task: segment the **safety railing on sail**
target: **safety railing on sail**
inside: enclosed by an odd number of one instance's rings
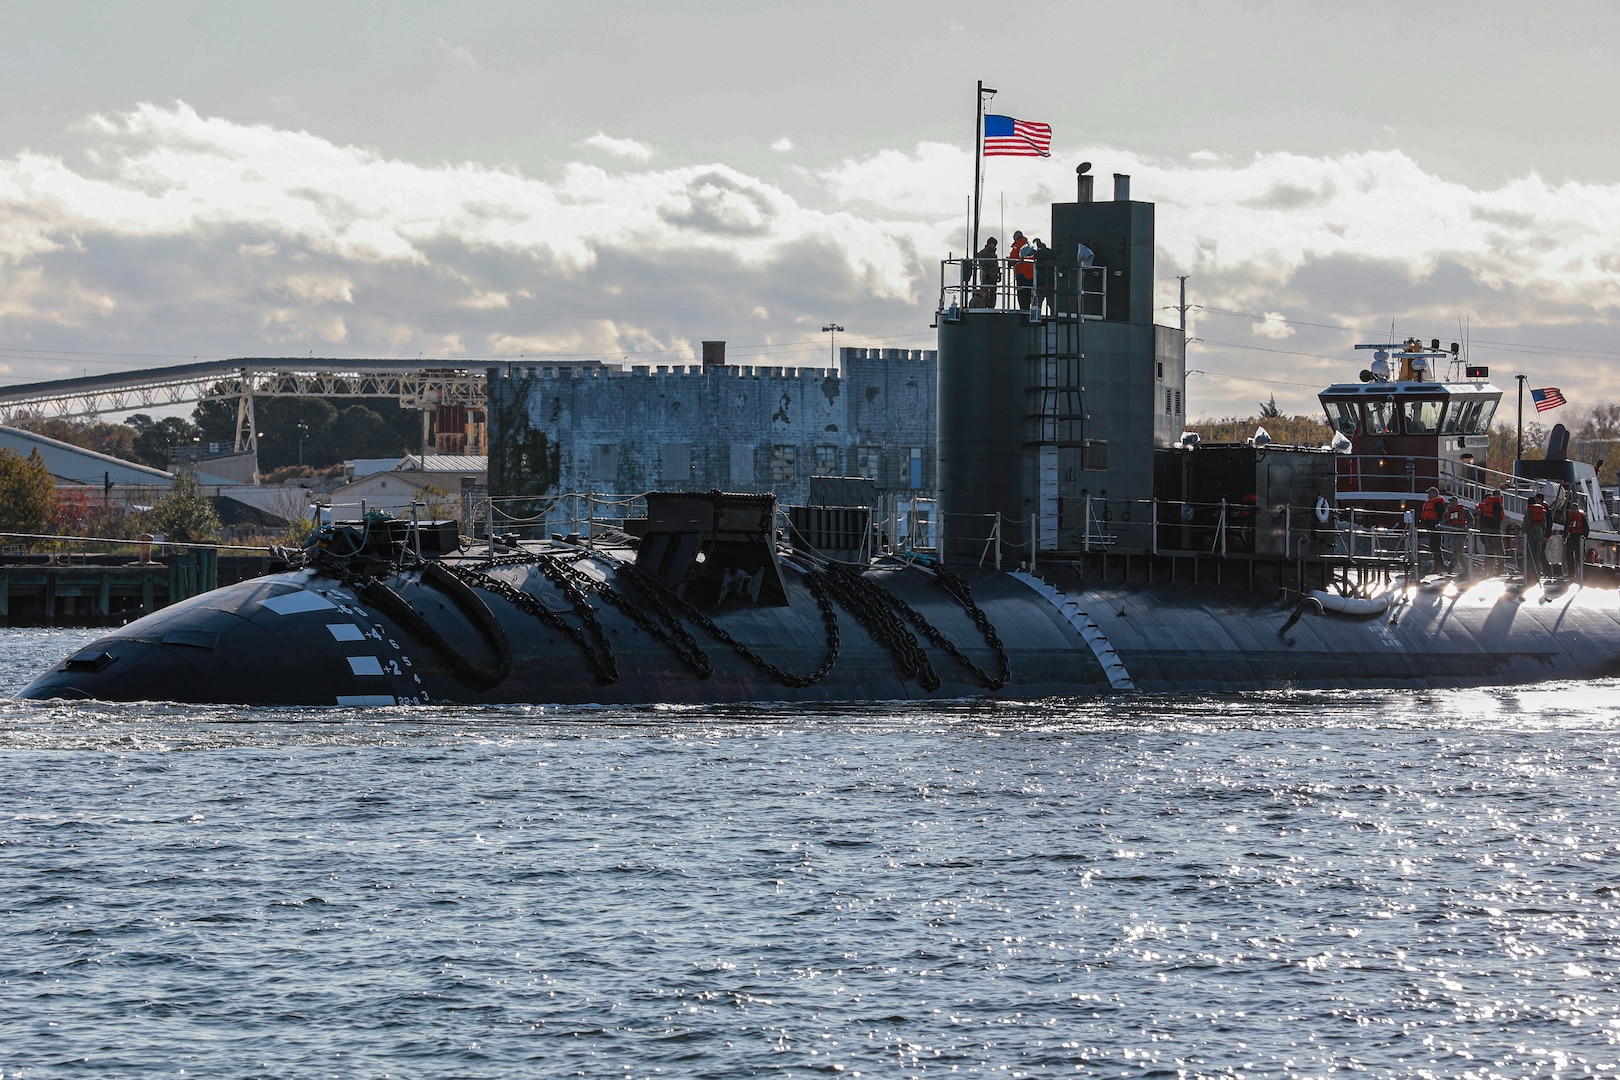
[[[1024,264],[1020,260],[967,258],[942,261],[938,311],[951,321],[959,317],[962,310],[975,309],[1029,312],[1034,315],[1078,315],[1085,319],[1103,319],[1107,308],[1107,275],[1105,267],[1056,262],[1034,262],[1031,277],[1019,272]]]

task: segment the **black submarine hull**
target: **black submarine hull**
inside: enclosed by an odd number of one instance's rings
[[[737,601],[694,615],[632,591],[612,559],[581,553],[568,561],[572,583],[536,562],[466,571],[419,567],[367,578],[308,567],[224,588],[156,612],[99,639],[25,687],[23,699],[153,700],[251,705],[380,707],[414,704],[708,704],[1040,697],[1118,693],[1502,685],[1620,675],[1620,598],[1612,589],[1517,587],[1494,579],[1470,585],[1439,579],[1395,591],[1392,606],[1373,616],[1338,615],[1235,587],[1070,582],[1068,592],[1027,573],[972,574],[967,603],[925,568],[898,566],[865,570],[861,589],[829,597],[798,569],[785,572],[786,603],[767,606]],[[873,595],[898,598],[887,619],[870,610]]]
[[[1029,589],[1004,575],[982,579],[974,603],[1003,638],[988,642],[971,613],[918,570],[869,571],[887,592],[905,599],[938,635],[956,645],[961,658],[932,645],[922,633],[880,643],[846,603],[821,604],[800,574],[787,573],[788,603],[768,607],[738,602],[694,619],[661,617],[645,597],[583,604],[530,564],[486,571],[497,590],[475,589],[485,614],[471,614],[445,581],[419,571],[396,572],[367,587],[307,568],[220,589],[154,613],[99,639],[26,687],[20,696],[33,699],[164,700],[254,705],[373,706],[420,703],[675,704],[899,699],[983,694],[1008,671],[1000,692],[1025,697],[1109,689],[1109,675],[1056,608],[1031,601]],[[571,563],[579,574],[609,582],[614,567],[586,558]]]

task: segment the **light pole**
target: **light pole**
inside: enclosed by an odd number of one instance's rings
[[[831,368],[835,374],[839,371],[836,347],[836,333],[844,331],[845,327],[835,324],[829,324],[822,328],[822,332],[830,332],[831,336],[830,360]]]
[[[297,423],[298,437],[298,464],[301,469],[303,465],[302,449],[309,430],[305,422],[301,421]]]

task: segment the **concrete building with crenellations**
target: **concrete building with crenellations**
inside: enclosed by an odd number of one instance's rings
[[[936,351],[844,347],[838,369],[733,366],[712,361],[704,365],[613,368],[509,363],[489,368],[487,383],[490,428],[489,491],[495,499],[589,493],[634,496],[649,490],[771,491],[785,505],[808,501],[810,476],[858,476],[873,479],[878,495],[929,496],[934,486]]]

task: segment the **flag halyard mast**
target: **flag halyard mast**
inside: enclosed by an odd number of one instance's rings
[[[979,80],[976,87],[975,154],[975,174],[973,192],[972,228],[971,249],[967,254],[969,258],[975,257],[979,249],[980,211],[983,171],[984,113],[985,95],[995,96],[997,90],[985,88],[983,81]]]

